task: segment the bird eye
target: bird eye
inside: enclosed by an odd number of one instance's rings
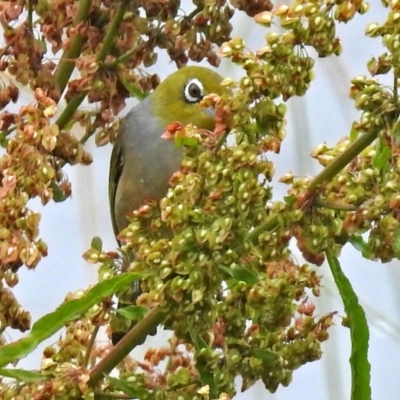
[[[204,96],[204,90],[203,86],[199,80],[197,79],[191,79],[186,85],[184,91],[184,95],[187,102],[192,103],[196,103],[200,101],[201,101]]]

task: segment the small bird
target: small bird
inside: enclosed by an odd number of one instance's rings
[[[183,156],[182,150],[176,146],[172,140],[167,140],[161,137],[170,123],[177,122],[186,125],[190,123],[201,129],[213,130],[215,123],[213,116],[206,110],[202,110],[198,104],[209,93],[222,94],[223,90],[221,84],[223,78],[217,73],[207,68],[198,66],[186,66],[170,75],[144,100],[132,109],[126,116],[123,121],[113,148],[110,161],[109,182],[109,199],[112,223],[115,237],[129,224],[127,214],[143,205],[147,199],[159,200],[167,194],[169,178],[179,169]],[[124,336],[124,332],[113,332],[112,341],[114,345]],[[134,288],[133,303],[141,293],[139,283]]]

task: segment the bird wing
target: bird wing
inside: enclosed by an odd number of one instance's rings
[[[118,183],[123,169],[123,163],[122,148],[123,142],[119,136],[115,142],[113,147],[110,161],[109,182],[109,202],[110,206],[111,218],[114,234],[116,237],[119,233],[117,225],[115,207],[115,200]],[[123,122],[118,134],[120,136],[125,128],[125,123]]]

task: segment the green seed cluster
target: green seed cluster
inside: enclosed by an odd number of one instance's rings
[[[360,76],[353,79],[350,94],[361,113],[359,122],[354,123],[351,137],[342,140],[335,146],[320,145],[312,154],[323,166],[329,165],[332,161],[337,159],[353,144],[357,137],[364,135],[373,135],[378,139],[365,148],[341,171],[334,176],[331,181],[325,182],[319,187],[315,198],[309,200],[309,205],[299,201],[307,195],[309,179],[287,176],[282,180],[291,185],[292,202],[286,206],[290,209],[295,209],[299,203],[303,206],[303,216],[297,225],[293,228],[300,247],[307,259],[314,262],[323,261],[323,251],[330,246],[340,247],[349,240],[361,249],[364,257],[385,262],[400,256],[397,246],[399,235],[398,219],[399,213],[399,190],[400,168],[398,130],[398,106],[397,89],[392,92],[379,83],[376,79]],[[366,233],[368,238],[366,242],[359,236]]]
[[[134,271],[144,271],[151,274],[145,285],[148,292],[140,297],[143,302],[161,302],[169,309],[165,327],[173,329],[180,339],[192,344],[195,337],[206,345],[194,344],[193,352],[197,365],[213,376],[218,390],[230,394],[234,393],[233,378],[239,371],[245,380],[244,388],[261,378],[269,390],[275,391],[279,384],[288,385],[293,369],[309,361],[318,359],[321,354],[319,342],[323,336],[314,335],[319,322],[312,316],[303,316],[298,309],[298,304],[307,299],[307,288],[319,294],[319,278],[308,266],[297,266],[290,261],[290,253],[287,248],[290,237],[287,230],[271,233],[262,231],[250,241],[251,230],[267,222],[271,212],[266,206],[271,197],[271,188],[265,184],[273,177],[273,165],[261,154],[263,138],[257,144],[249,143],[245,134],[239,142],[229,147],[222,145],[212,137],[204,139],[197,135],[198,143],[188,146],[181,170],[171,178],[171,188],[160,204],[149,204],[134,212],[129,226],[120,236],[135,253],[135,259],[130,268]],[[303,318],[307,320],[308,331],[303,330]],[[295,327],[295,321],[301,321],[301,325]]]
[[[386,20],[380,25],[377,23],[370,23],[366,29],[366,35],[370,37],[381,37],[383,45],[389,50],[377,58],[373,57],[368,63],[368,69],[372,75],[385,74],[392,70],[395,77],[400,78],[400,30],[399,26],[400,20],[400,3],[396,0],[386,0],[382,1],[383,5],[389,9]]]

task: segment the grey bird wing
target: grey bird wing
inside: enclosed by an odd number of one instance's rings
[[[115,200],[118,183],[122,172],[123,167],[122,148],[122,140],[118,137],[113,147],[110,161],[109,182],[109,201],[111,216],[112,225],[115,237],[119,234],[119,231],[117,225],[115,209]],[[118,133],[121,134],[121,131]]]

